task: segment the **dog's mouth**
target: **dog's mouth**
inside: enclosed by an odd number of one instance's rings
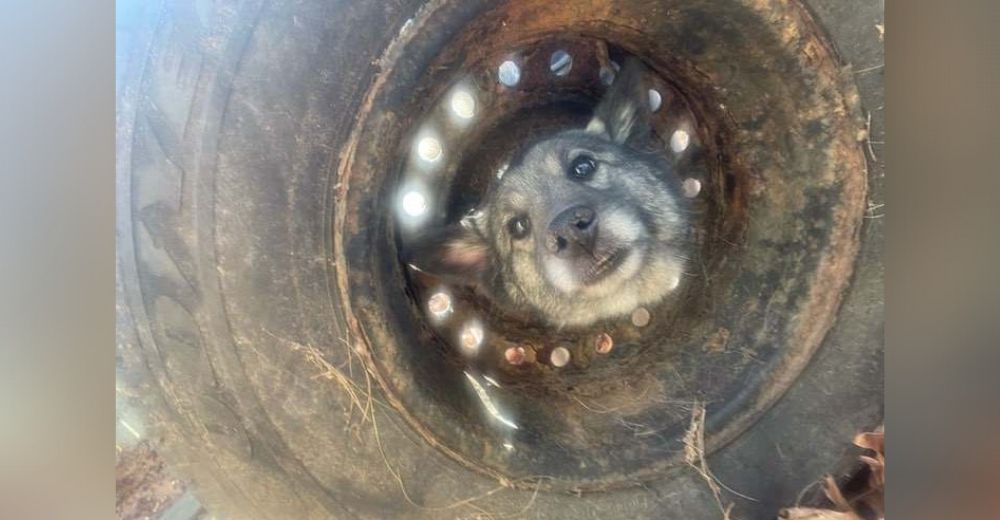
[[[582,281],[584,285],[593,285],[606,278],[616,271],[624,262],[629,257],[630,249],[626,247],[619,247],[602,256],[598,257],[585,272]]]

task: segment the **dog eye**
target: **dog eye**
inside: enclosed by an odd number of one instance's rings
[[[512,238],[517,239],[522,239],[528,236],[530,229],[530,220],[528,216],[522,215],[510,219],[507,224],[508,230]]]
[[[597,163],[593,157],[584,154],[577,157],[571,162],[568,173],[571,178],[578,180],[586,180],[590,178],[597,169]]]

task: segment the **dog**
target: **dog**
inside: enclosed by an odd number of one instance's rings
[[[642,149],[652,130],[647,86],[648,70],[638,59],[630,58],[599,102],[586,128],[563,131],[522,148],[501,178],[488,189],[482,205],[459,222],[436,227],[420,238],[407,259],[412,266],[450,283],[475,286],[500,306],[533,311],[550,324],[561,327],[582,327],[630,313],[639,306],[654,305],[678,288],[688,255],[684,237],[689,220],[680,180],[667,161]]]

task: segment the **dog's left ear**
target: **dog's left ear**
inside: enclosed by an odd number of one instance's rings
[[[450,283],[458,285],[477,286],[484,282],[489,265],[489,247],[487,242],[474,227],[460,224],[453,224],[435,229],[415,239],[404,255],[404,261],[419,270],[432,275],[437,276]]]
[[[639,59],[630,57],[626,61],[612,85],[598,104],[591,119],[586,128],[587,132],[606,138],[618,144],[624,144],[628,141],[643,139],[650,131],[652,113],[649,101],[647,82],[649,70]]]

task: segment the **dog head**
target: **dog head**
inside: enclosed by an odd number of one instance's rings
[[[630,312],[638,306],[657,303],[679,284],[686,254],[682,238],[687,216],[679,190],[680,182],[667,162],[632,146],[649,135],[651,113],[645,81],[648,72],[638,60],[630,60],[599,104],[585,129],[565,131],[525,147],[487,194],[481,207],[458,223],[432,230],[415,248],[410,261],[415,267],[455,283],[477,285],[500,303],[531,309],[555,325],[581,326]]]

